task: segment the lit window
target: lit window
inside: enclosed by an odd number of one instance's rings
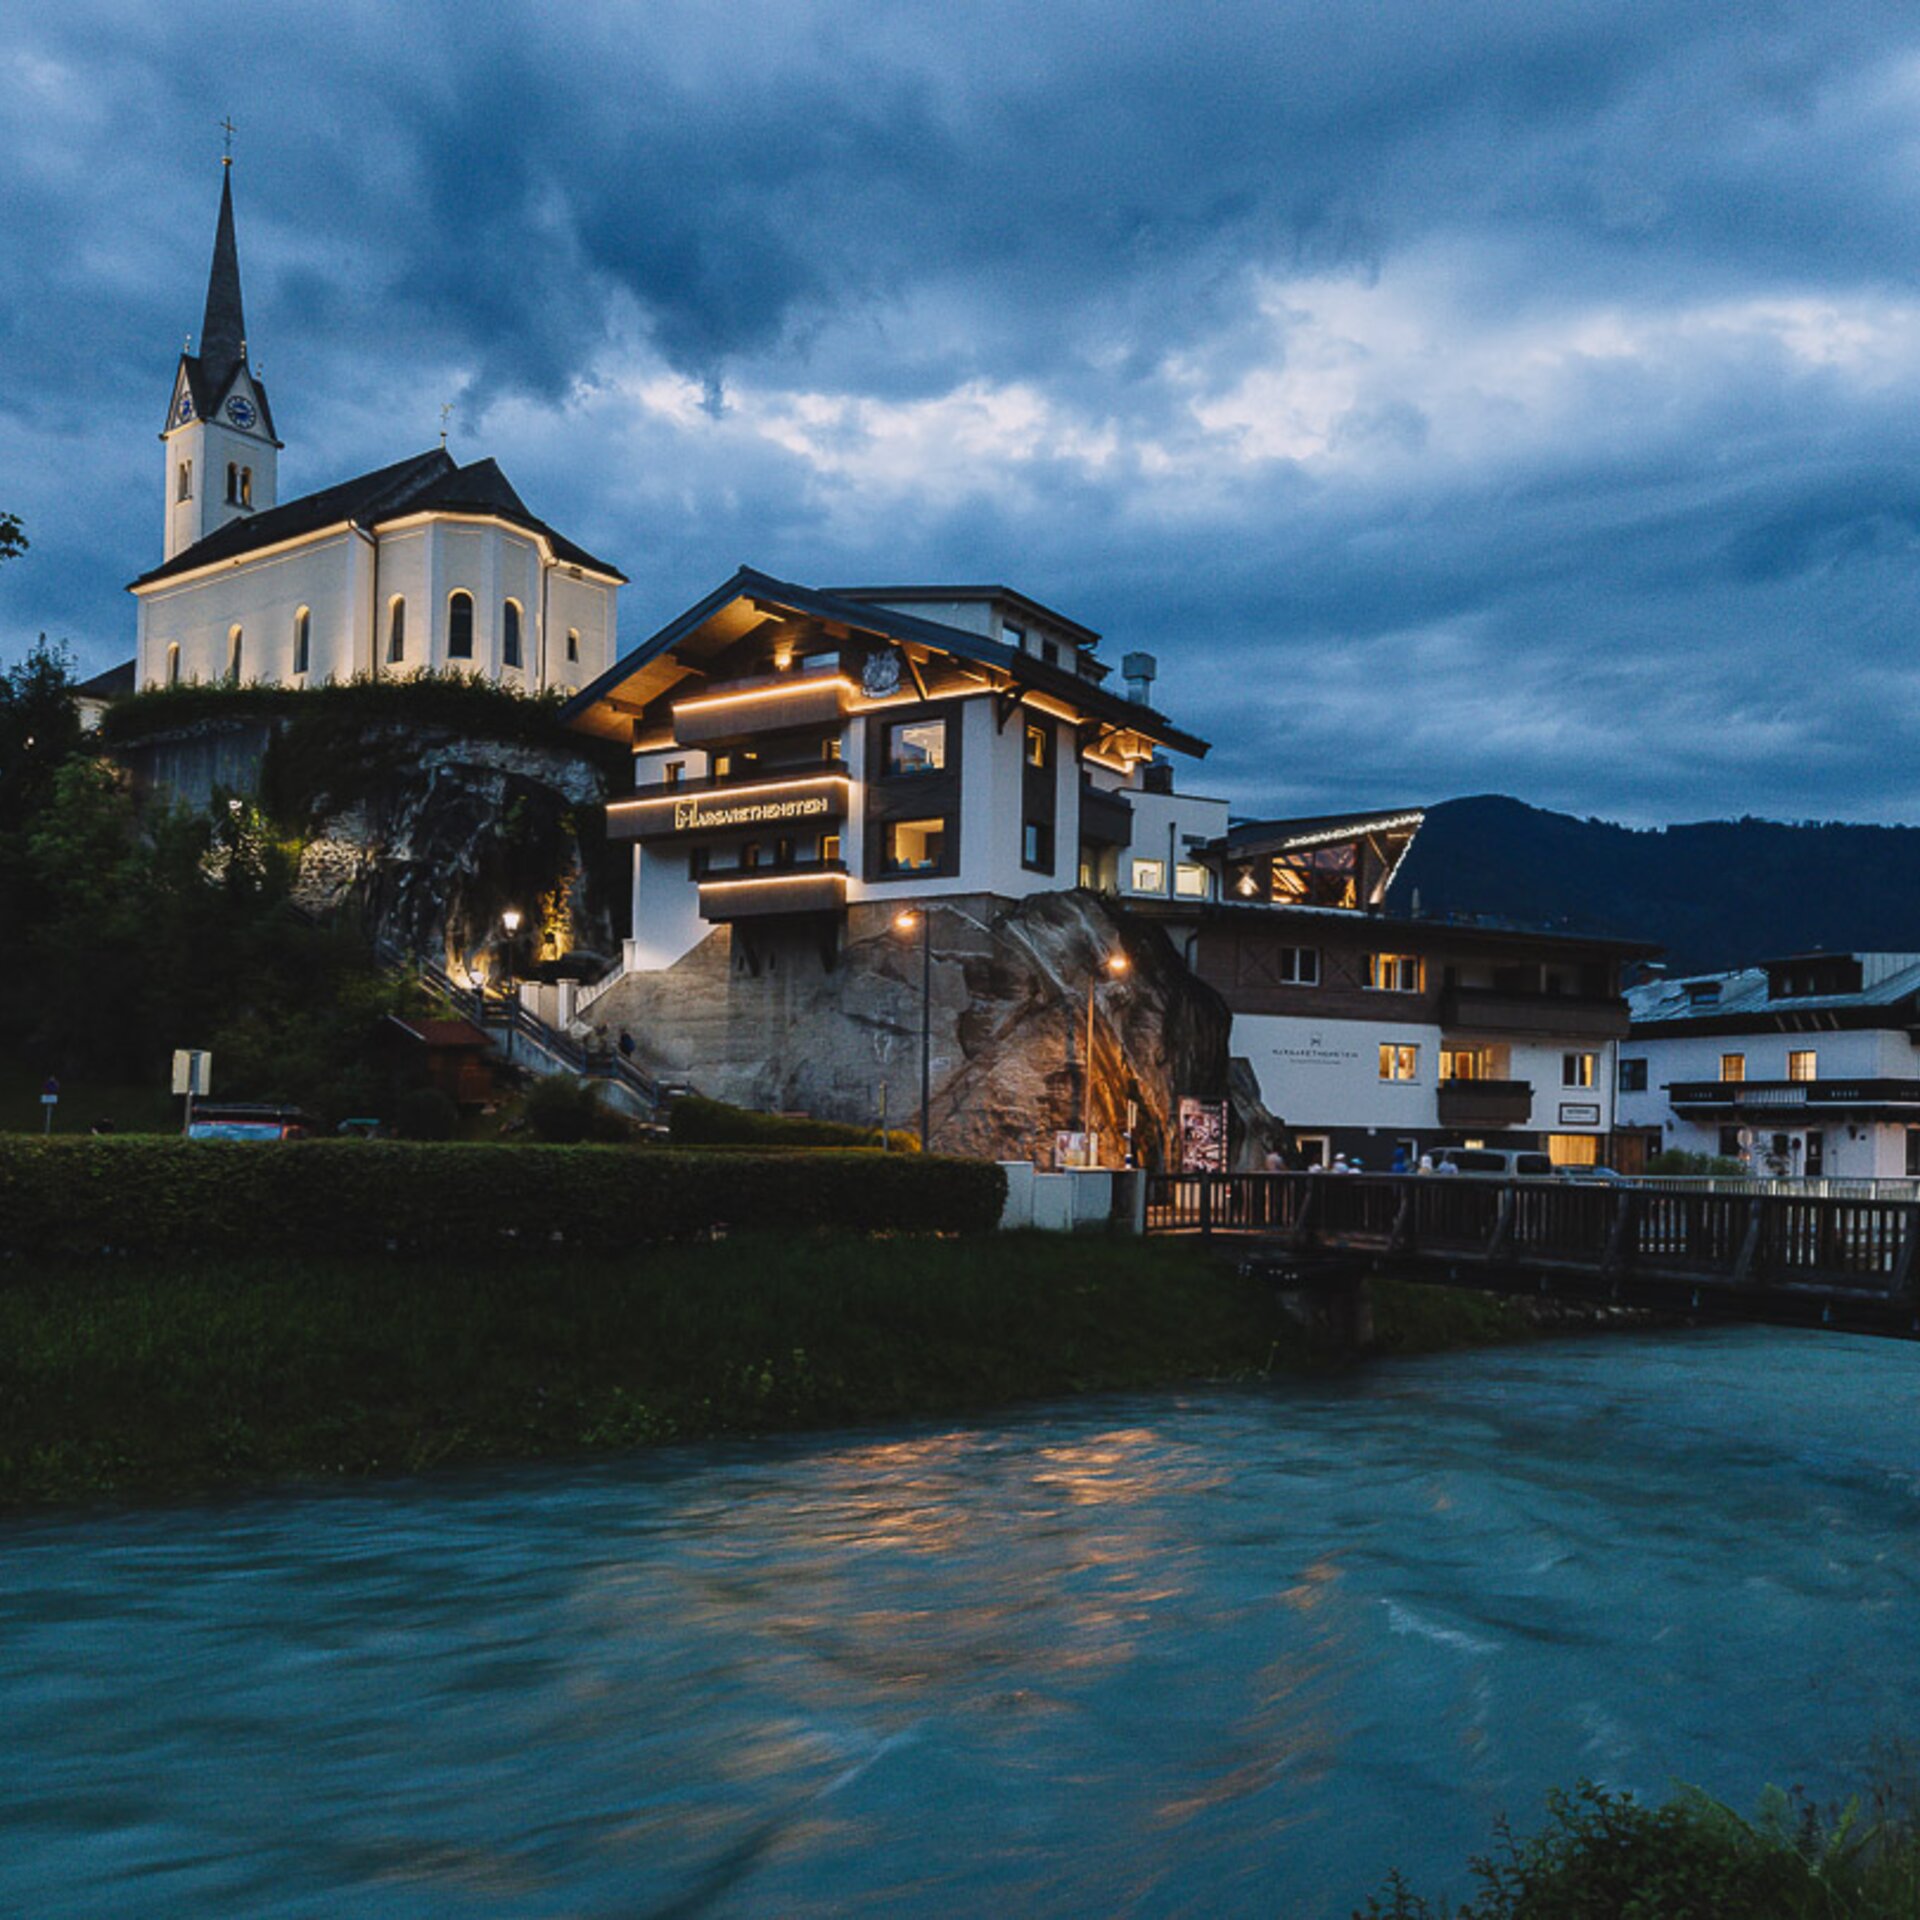
[[[824,862],[837,862],[841,857],[841,837],[837,834],[823,834],[819,840],[819,859]]]
[[[580,657],[580,634],[578,629],[569,629],[566,642],[566,660],[570,663],[577,663]]]
[[[1548,1136],[1547,1144],[1551,1161],[1554,1166],[1586,1167],[1598,1164],[1597,1140],[1594,1135],[1553,1134]]]
[[[1412,1082],[1418,1079],[1418,1045],[1384,1043],[1379,1046],[1379,1078],[1383,1081]]]
[[[1051,764],[1052,735],[1050,727],[1029,723],[1025,729],[1025,760],[1028,765],[1044,769]]]
[[[1158,859],[1134,858],[1131,868],[1131,883],[1133,892],[1164,893],[1166,886],[1166,862]]]
[[[1631,1059],[1622,1058],[1619,1063],[1619,1090],[1623,1092],[1642,1092],[1648,1089],[1648,1062],[1645,1058]]]
[[[946,765],[946,722],[942,720],[922,720],[896,723],[888,729],[887,768],[891,775],[912,775],[943,770]]]
[[[1440,1055],[1440,1076],[1442,1081],[1460,1080],[1464,1081],[1483,1080],[1492,1077],[1487,1070],[1489,1063],[1480,1051],[1472,1049],[1443,1049]]]
[[[177,499],[183,502],[192,499],[192,462],[184,460],[178,464]]]
[[[449,600],[448,645],[449,658],[472,659],[474,650],[474,604],[470,594],[462,590],[453,593]]]
[[[309,671],[310,655],[310,611],[302,606],[296,613],[294,627],[292,672],[296,675],[304,675]]]
[[[1720,1058],[1720,1082],[1725,1083],[1738,1083],[1745,1081],[1745,1057],[1743,1053],[1725,1053]]]
[[[944,818],[891,821],[887,826],[885,840],[885,867],[888,872],[896,874],[933,871],[938,868],[943,858],[946,823]]]
[[[227,679],[237,686],[241,679],[243,660],[243,629],[236,624],[230,629]]]
[[[396,597],[390,602],[389,635],[387,658],[389,664],[403,662],[405,655],[405,602],[403,597]]]
[[[178,643],[170,643],[167,649],[165,679],[165,684],[170,687],[179,685],[180,676],[180,648]]]
[[[1025,823],[1023,831],[1023,865],[1031,870],[1051,873],[1054,862],[1054,833],[1050,823],[1030,820]]]
[[[1563,1053],[1562,1065],[1562,1087],[1572,1089],[1585,1089],[1594,1087],[1597,1055],[1589,1051]]]
[[[1415,993],[1423,989],[1423,963],[1419,956],[1384,953],[1368,955],[1368,986],[1376,990]]]
[[[518,602],[508,599],[503,606],[502,660],[505,667],[519,669],[522,665],[521,610]]]
[[[1207,869],[1197,864],[1183,862],[1178,864],[1175,871],[1175,893],[1181,897],[1203,899],[1207,893]]]
[[[1787,1078],[1793,1082],[1811,1082],[1817,1078],[1817,1055],[1815,1050],[1790,1050],[1787,1061]]]
[[[1270,897],[1279,904],[1300,904],[1351,909],[1358,907],[1359,848],[1355,842],[1342,842],[1319,847],[1302,849],[1275,856],[1270,865]],[[1258,884],[1244,890],[1250,897],[1258,893]]]

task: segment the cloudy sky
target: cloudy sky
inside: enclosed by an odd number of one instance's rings
[[[198,324],[218,198],[220,117],[237,122],[235,182],[250,338],[275,400],[283,499],[434,444],[448,399],[457,456],[497,456],[533,509],[628,571],[621,632],[632,643],[746,562],[804,582],[1001,580],[1162,661],[1161,704],[1217,745],[1196,785],[1253,812],[1304,811],[1491,791],[1634,823],[1735,814],[1920,821],[1920,19],[1911,7],[1538,0],[1057,0],[941,6],[854,0],[218,7],[68,0],[14,18],[0,54],[7,216],[0,228],[0,505],[23,515],[33,552],[0,570],[0,659],[47,630],[94,670],[132,653],[131,578],[161,553],[161,420],[181,339]]]

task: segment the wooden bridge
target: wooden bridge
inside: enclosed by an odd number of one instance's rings
[[[1694,1192],[1540,1179],[1501,1180],[1471,1176],[1379,1176],[1322,1173],[1150,1175],[1146,1198],[1146,1231],[1240,1245],[1243,1266],[1295,1286],[1337,1285],[1367,1272],[1454,1285],[1642,1307],[1686,1316],[1820,1327],[1920,1339],[1920,1299],[1914,1286],[1920,1245],[1920,1201]]]

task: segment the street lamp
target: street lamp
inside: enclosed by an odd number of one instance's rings
[[[917,912],[905,908],[895,916],[893,924],[897,931],[911,934],[917,923],[921,934],[922,979],[921,984],[920,1086],[920,1143],[922,1153],[930,1152],[930,1010],[931,988],[931,908]]]
[[[513,995],[513,944],[523,918],[519,909],[509,908],[502,913],[502,925],[506,936],[504,941],[507,1032],[507,1058],[512,1061],[516,1007]]]
[[[1083,1151],[1086,1166],[1093,1166],[1091,1108],[1096,993],[1103,973],[1114,978],[1123,977],[1130,969],[1130,961],[1124,952],[1116,951],[1105,956],[1101,966],[1090,975],[1088,988],[1085,1069],[1083,1081],[1082,1122]]]

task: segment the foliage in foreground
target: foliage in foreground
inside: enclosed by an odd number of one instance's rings
[[[686,1095],[675,1101],[670,1117],[670,1132],[675,1144],[777,1147],[876,1147],[882,1144],[879,1128],[751,1111],[702,1096]],[[889,1129],[885,1143],[895,1152],[919,1150],[918,1136],[905,1130]]]
[[[1908,1804],[1883,1794],[1874,1820],[1863,1820],[1856,1805],[1825,1815],[1803,1798],[1770,1790],[1753,1822],[1697,1790],[1688,1789],[1658,1807],[1582,1782],[1575,1790],[1549,1793],[1547,1826],[1523,1839],[1501,1822],[1496,1853],[1470,1863],[1479,1895],[1458,1907],[1414,1895],[1398,1874],[1355,1920],[1912,1920],[1920,1911],[1920,1833]]]
[[[183,1489],[283,1475],[415,1470],[449,1460],[522,1459],[675,1440],[947,1412],[1042,1395],[1257,1374],[1316,1343],[1277,1315],[1270,1289],[1169,1244],[1043,1234],[953,1239],[788,1233],[590,1257],[556,1253],[517,1261],[253,1259],[45,1264],[0,1288],[0,1504]]]

